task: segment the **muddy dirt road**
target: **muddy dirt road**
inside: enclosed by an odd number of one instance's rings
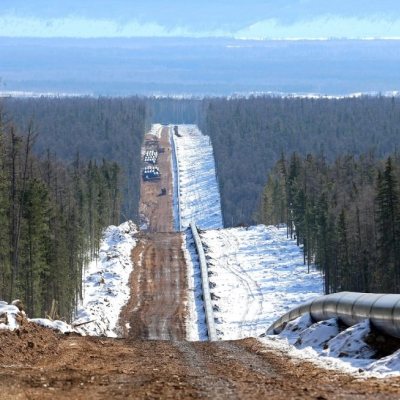
[[[0,371],[0,399],[5,400],[21,399],[25,400],[70,399],[78,400],[113,399],[207,399],[317,399],[322,400],[347,399],[399,399],[400,379],[360,381],[349,376],[316,368],[306,362],[295,366],[282,355],[266,350],[254,339],[229,342],[142,341],[138,340],[61,336],[40,327],[33,332],[28,330],[19,334],[12,332],[0,332],[0,345],[2,352]]]
[[[133,259],[135,267],[134,272],[131,277],[131,299],[121,312],[121,325],[124,330],[124,336],[137,339],[180,340],[185,340],[186,336],[185,324],[187,291],[185,259],[182,249],[182,233],[178,232],[154,233],[148,233],[142,232],[139,236],[139,241],[133,252]],[[130,329],[125,329],[128,322]]]

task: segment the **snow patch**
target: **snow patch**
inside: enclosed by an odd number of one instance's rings
[[[365,338],[371,330],[369,319],[367,319],[351,327],[340,333],[330,341],[327,348],[320,354],[324,356],[337,357],[350,357],[356,359],[370,359],[374,358],[376,351],[365,342]]]
[[[51,329],[57,330],[63,333],[78,332],[78,330],[74,326],[67,323],[63,321],[57,320],[44,319],[36,318],[31,319],[27,318],[25,312],[14,305],[10,305],[4,301],[0,301],[0,329],[4,329],[12,331],[19,329],[19,321],[26,320],[24,321],[32,322]]]
[[[376,352],[366,341],[366,337],[371,331],[370,321],[366,320],[339,332],[339,320],[333,319],[312,324],[311,316],[307,314],[289,323],[279,335],[266,336],[259,339],[268,349],[283,353],[288,357],[299,360],[305,360],[324,368],[348,373],[360,378],[367,378],[371,377],[382,378],[400,376],[400,350],[389,356],[376,360]]]
[[[301,332],[297,340],[294,344],[297,348],[302,349],[307,347],[320,348],[325,348],[325,347],[329,341],[339,334],[339,326],[338,321],[334,318],[327,320],[318,322],[312,325]]]
[[[282,338],[287,338],[288,342],[292,344],[296,342],[303,331],[313,325],[314,323],[309,313],[308,313],[292,321],[289,321],[279,336]]]
[[[17,306],[11,305],[4,301],[0,301],[0,329],[5,329],[13,331],[14,330],[18,328],[19,326],[17,319],[18,316],[21,312]]]
[[[370,375],[380,377],[387,377],[400,376],[400,349],[391,355],[383,358],[370,364],[369,366],[365,368],[366,372]]]
[[[152,124],[151,129],[148,133],[150,135],[156,136],[157,138],[161,138],[161,134],[163,127],[163,125],[159,124]]]
[[[133,264],[131,260],[131,252],[136,243],[133,235],[138,231],[136,226],[132,221],[128,221],[118,226],[110,226],[105,230],[101,245],[98,259],[94,260],[89,264],[84,282],[84,297],[77,311],[77,316],[73,324],[81,326],[78,329],[81,333],[94,336],[99,336],[118,337],[120,330],[118,323],[119,315],[123,306],[127,303],[130,294],[129,279],[130,275],[133,270]]]

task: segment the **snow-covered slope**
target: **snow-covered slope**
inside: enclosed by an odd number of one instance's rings
[[[295,241],[287,237],[285,226],[276,227],[259,225],[254,227],[208,230],[201,233],[209,268],[209,278],[219,339],[228,340],[238,339],[251,336],[256,337],[266,333],[267,328],[286,311],[323,293],[323,280],[320,273],[304,265],[301,248],[297,247]],[[370,376],[383,377],[400,375],[400,351],[379,360],[375,359],[375,351],[368,342],[372,334],[368,320],[343,331],[337,320],[324,321],[314,324],[308,314],[297,320],[290,322],[280,336],[266,336],[260,339],[269,349],[273,348],[284,357],[307,360],[325,368],[338,370],[353,374],[361,378]],[[196,159],[196,154],[201,154],[201,149],[192,142],[183,146],[186,142],[183,137],[177,139],[179,146],[180,181],[184,188],[180,190],[180,201],[185,207],[183,213],[185,224],[190,220],[189,215],[203,222],[206,229],[210,211],[215,218],[220,211],[212,208],[218,194],[216,179],[198,179],[207,171],[201,171],[205,164],[203,158]],[[186,245],[185,250],[188,263],[189,298],[187,327],[189,340],[206,340],[201,294],[201,279],[190,232],[186,231]],[[194,197],[194,193],[215,193],[210,197],[200,194]],[[195,183],[195,190],[190,189],[189,182]],[[196,132],[194,126],[187,129]],[[180,129],[187,136],[186,130]]]
[[[130,220],[118,226],[110,226],[105,230],[99,253],[99,258],[91,262],[86,272],[86,278],[84,282],[84,298],[77,312],[77,317],[73,324],[77,325],[92,321],[92,322],[80,326],[80,330],[89,335],[117,337],[119,332],[118,320],[121,309],[125,305],[129,298],[130,293],[129,280],[130,275],[133,270],[133,264],[131,260],[131,252],[136,243],[133,236],[137,231],[137,227]]]
[[[226,340],[232,340],[248,337],[256,337],[264,333],[269,326],[286,311],[310,299],[322,294],[323,286],[321,274],[313,269],[308,274],[308,268],[303,263],[303,256],[300,248],[296,246],[296,242],[287,237],[286,226],[279,227],[259,225],[255,227],[205,231],[200,235],[204,244],[210,272],[210,284],[214,299],[214,313],[220,338]]]
[[[287,238],[285,226],[280,228],[260,226],[247,228],[221,229],[223,225],[218,186],[216,178],[213,152],[209,137],[202,135],[195,125],[179,125],[178,135],[174,135],[177,156],[179,176],[179,194],[182,230],[186,228],[192,220],[202,229],[208,229],[201,234],[209,264],[210,282],[218,333],[221,339],[231,340],[263,334],[271,323],[289,309],[309,299],[322,294],[323,285],[320,273],[312,270],[308,275],[307,267],[303,265],[302,251],[293,240]],[[204,316],[201,310],[198,290],[202,283],[196,260],[192,253],[190,233],[186,233],[190,299],[196,304],[189,306],[188,337],[192,341],[205,336],[202,332],[205,326],[198,323]]]
[[[180,212],[182,229],[186,229],[193,220],[198,227],[204,229],[215,229],[223,227],[220,198],[218,186],[216,178],[214,158],[212,146],[209,137],[202,134],[195,125],[179,125],[179,136],[174,135],[179,174],[180,198]]]

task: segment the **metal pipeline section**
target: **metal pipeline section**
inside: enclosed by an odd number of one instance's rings
[[[180,191],[179,172],[179,168],[176,151],[176,147],[173,130],[172,126],[170,126],[170,138],[172,147],[173,169],[177,170],[175,175],[174,173],[175,180],[174,178],[174,192],[177,203],[177,231],[181,231],[182,229],[181,216],[180,195]]]
[[[287,323],[305,314],[309,313],[314,321],[316,322],[333,318],[339,318],[346,326],[352,326],[368,318],[374,326],[383,332],[394,337],[400,338],[400,294],[379,294],[348,292],[340,292],[332,294],[318,297],[303,304],[293,309],[285,314],[277,320],[268,328],[268,332],[272,332],[278,334],[282,331]]]
[[[209,341],[216,341],[218,340],[214,321],[213,308],[212,308],[210,291],[208,275],[207,266],[205,255],[202,243],[196,227],[193,221],[190,225],[196,246],[200,264],[202,284],[203,294],[203,298],[206,320],[208,332]]]

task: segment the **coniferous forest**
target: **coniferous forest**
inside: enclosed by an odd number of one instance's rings
[[[30,316],[42,316],[49,311],[53,300],[58,302],[58,314],[67,317],[72,314],[77,300],[81,297],[83,269],[90,258],[97,254],[103,228],[119,221],[121,202],[120,184],[121,180],[121,168],[117,163],[104,160],[100,164],[93,160],[82,160],[78,153],[72,163],[67,163],[58,158],[48,149],[42,156],[33,151],[40,134],[32,119],[24,128],[9,121],[4,113],[0,113],[0,298],[9,301],[18,298],[22,299]]]
[[[325,274],[325,293],[349,291],[384,293],[400,293],[400,156],[396,152],[382,161],[375,156],[374,149],[357,156],[350,153],[338,156],[332,163],[328,163],[324,157],[310,154],[305,158],[294,152],[287,160],[282,156],[268,177],[259,214],[259,220],[266,224],[287,223],[288,235],[297,239],[297,243],[303,246],[304,263],[313,264]]]
[[[35,152],[44,155],[48,149],[59,158],[71,162],[75,159],[78,152],[81,159],[86,160],[92,159],[100,164],[104,157],[109,161],[117,162],[124,172],[124,179],[121,186],[123,197],[121,212],[124,220],[131,219],[136,221],[138,208],[140,181],[141,144],[146,130],[150,129],[150,123],[149,109],[145,99],[136,97],[116,98],[105,98],[78,97],[58,98],[42,97],[40,98],[11,98],[3,99],[3,108],[7,115],[15,122],[21,126],[26,126],[30,119],[34,120],[40,132],[35,148]]]
[[[359,98],[325,99],[266,97],[207,99],[203,101],[201,118],[198,122],[203,132],[211,136],[215,157],[225,226],[235,226],[242,222],[257,223],[255,212],[261,205],[263,190],[269,172],[282,153],[289,155],[294,151],[304,158],[311,153],[325,158],[330,163],[340,154],[353,154],[357,156],[373,147],[376,158],[385,158],[395,150],[400,148],[400,97],[363,96]]]

